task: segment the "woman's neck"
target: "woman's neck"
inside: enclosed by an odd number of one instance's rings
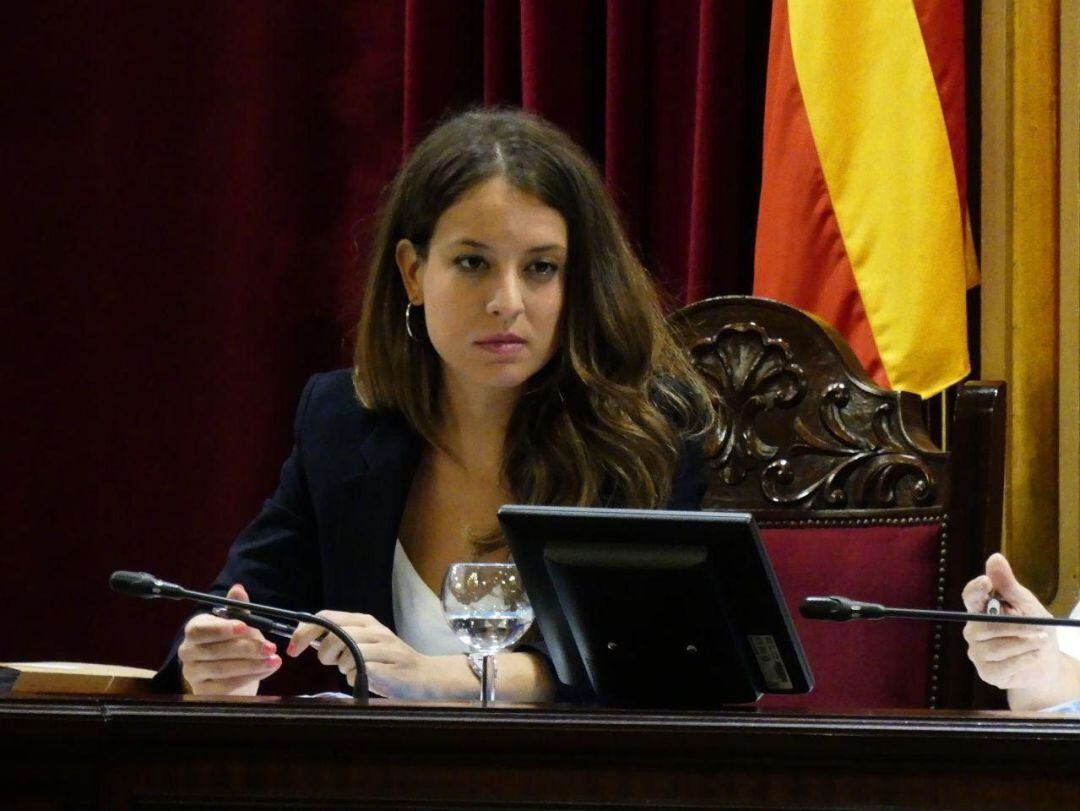
[[[439,428],[440,437],[452,457],[470,473],[497,481],[501,480],[502,458],[507,426],[520,394],[518,390],[502,390],[490,391],[454,384],[448,381],[441,394],[441,418]]]

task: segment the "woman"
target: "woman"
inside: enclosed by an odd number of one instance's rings
[[[969,646],[969,656],[983,681],[1006,690],[1010,707],[1015,710],[1040,710],[1080,698],[1080,637],[1076,629],[970,622],[965,625],[964,634]],[[968,583],[962,594],[967,611],[985,613],[990,596],[995,595],[1002,601],[1004,613],[1045,618],[1052,616],[1031,591],[1018,582],[1005,556],[994,554],[987,560],[985,572]],[[1080,615],[1079,605],[1073,612],[1074,618]]]
[[[417,147],[390,187],[374,242],[352,373],[317,374],[303,391],[296,421],[296,442],[274,497],[236,542],[213,589],[236,598],[319,612],[342,626],[362,647],[372,692],[398,698],[474,698],[478,679],[442,619],[437,594],[444,572],[454,560],[507,560],[495,513],[503,503],[696,508],[700,499],[693,440],[708,428],[709,401],[665,324],[650,277],[633,255],[599,175],[584,153],[553,126],[520,111],[472,111],[445,122]],[[241,622],[200,614],[187,623],[178,655],[186,688],[201,694],[250,694],[282,664],[273,644]],[[551,699],[556,686],[548,660],[533,650],[499,656],[499,697],[530,701]],[[352,659],[336,639],[324,639],[317,657],[354,680]],[[306,624],[297,629],[286,653],[298,657],[322,631]],[[175,663],[164,670],[159,684],[176,675]]]

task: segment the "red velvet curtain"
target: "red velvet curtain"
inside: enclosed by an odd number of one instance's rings
[[[361,286],[358,270],[379,194],[405,153],[444,113],[477,103],[522,104],[569,130],[600,162],[640,251],[674,304],[708,295],[750,289],[768,6],[756,0],[609,0],[498,0],[226,3],[185,1],[149,3],[26,2],[9,10],[0,42],[4,95],[0,172],[4,193],[2,289],[4,477],[0,500],[4,558],[0,591],[8,606],[0,659],[81,659],[156,666],[186,607],[138,604],[107,592],[107,575],[114,568],[142,568],[197,587],[210,581],[232,539],[271,491],[290,441],[292,409],[307,375],[346,363]]]

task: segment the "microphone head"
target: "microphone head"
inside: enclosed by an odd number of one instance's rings
[[[879,619],[886,616],[886,608],[881,604],[858,601],[847,597],[833,595],[828,597],[814,596],[808,596],[800,606],[800,613],[804,618],[820,620],[843,621],[865,619]]]
[[[165,582],[146,572],[136,572],[120,570],[113,573],[110,577],[109,584],[114,591],[147,599],[174,596],[168,592],[177,587]]]
[[[804,618],[818,620],[846,621],[852,618],[851,612],[842,598],[835,597],[809,596],[801,603],[799,611]]]

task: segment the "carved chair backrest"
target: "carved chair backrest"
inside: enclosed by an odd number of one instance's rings
[[[970,448],[950,456],[930,439],[919,396],[880,389],[866,374],[841,335],[816,317],[771,300],[729,296],[698,302],[676,313],[672,321],[694,364],[710,386],[719,418],[717,429],[706,443],[708,482],[703,509],[749,511],[755,515],[818,683],[813,694],[795,699],[766,698],[764,703],[830,707],[969,706],[973,681],[957,631],[930,624],[904,621],[838,624],[806,621],[797,615],[797,606],[807,594],[841,594],[863,600],[915,607],[956,607],[960,588],[1000,534],[1000,481],[997,499],[956,498],[957,464],[984,464],[992,486],[996,470],[1004,463],[1002,387],[970,383],[956,412],[972,415],[971,399],[983,395],[983,410],[991,413],[978,430],[965,429]],[[954,514],[959,502],[965,502],[963,516]]]

